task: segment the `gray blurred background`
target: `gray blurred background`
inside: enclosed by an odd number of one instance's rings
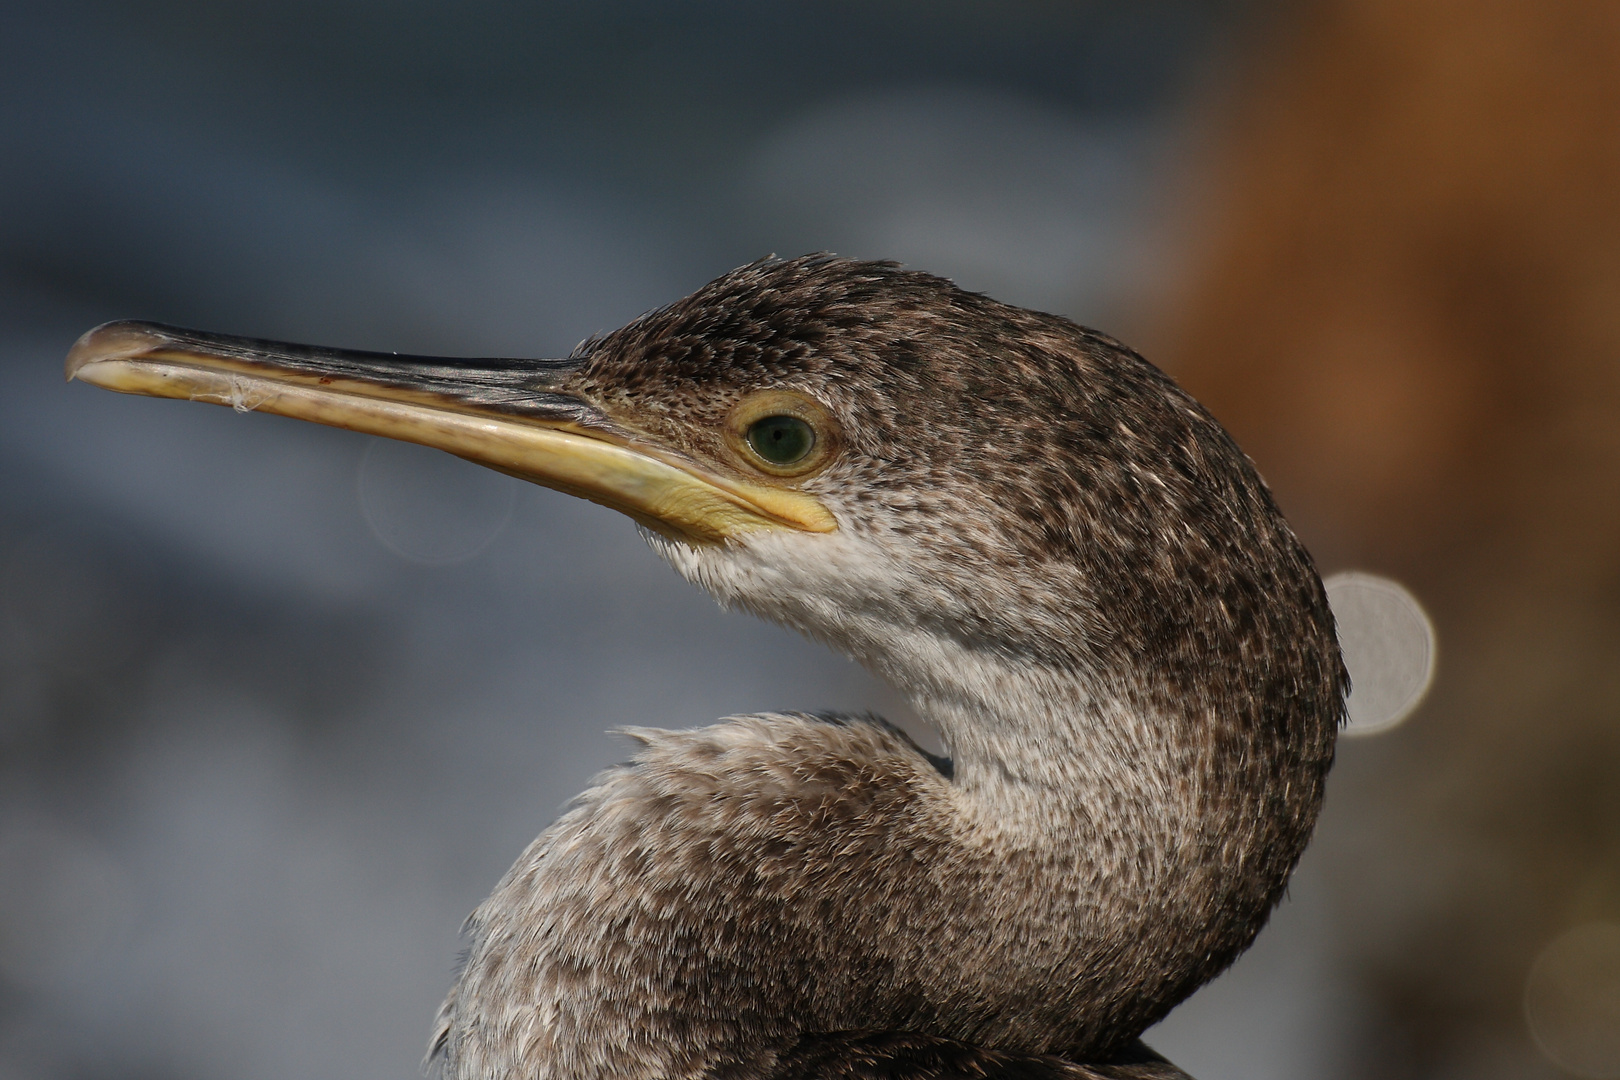
[[[294,422],[62,385],[60,358],[87,327],[120,316],[362,349],[554,356],[749,259],[817,250],[904,261],[1010,302],[1063,313],[1131,340],[1212,406],[1257,461],[1322,567],[1391,573],[1425,600],[1438,625],[1441,668],[1430,702],[1397,731],[1343,743],[1319,837],[1261,943],[1148,1037],[1200,1080],[1620,1076],[1620,739],[1620,11],[1608,0],[1123,0],[819,3],[187,2],[0,5],[0,1079],[411,1077],[456,957],[458,924],[564,801],[624,750],[603,732],[622,723],[685,726],[768,708],[871,708],[910,723],[904,703],[858,668],[785,632],[719,611],[655,560],[625,519],[440,455]]]

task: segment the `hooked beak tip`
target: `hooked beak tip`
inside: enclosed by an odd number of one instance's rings
[[[71,348],[64,362],[64,376],[67,381],[73,381],[86,366],[103,361],[127,359],[148,354],[172,342],[150,324],[131,321],[113,321],[97,326],[80,337]]]

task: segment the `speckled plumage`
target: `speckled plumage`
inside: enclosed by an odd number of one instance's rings
[[[951,759],[933,760],[876,718],[780,714],[740,717],[692,732],[637,731],[634,759],[602,776],[522,857],[469,922],[470,955],[444,1008],[430,1061],[457,1080],[887,1077],[1054,1077],[1165,1080],[1183,1075],[1134,1043],[1140,1032],[1241,953],[1265,922],[1313,828],[1347,685],[1318,576],[1247,459],[1199,405],[1128,348],[1063,319],[1010,307],[896,266],[818,257],[750,265],[579,350],[569,364],[537,368],[529,392],[585,402],[580,423],[631,432],[720,474],[739,471],[722,438],[727,411],[751,392],[790,388],[817,400],[838,424],[830,463],[796,485],[834,511],[837,532],[758,531],[720,545],[650,536],[661,555],[720,600],[827,641],[893,682],[939,730]]]

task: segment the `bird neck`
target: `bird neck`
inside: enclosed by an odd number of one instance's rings
[[[1146,712],[1120,680],[1069,656],[1066,662],[1047,662],[1023,650],[964,640],[955,629],[973,622],[973,611],[930,610],[915,581],[895,571],[896,561],[869,541],[837,535],[810,541],[800,534],[763,534],[722,553],[649,535],[650,544],[682,574],[727,606],[739,607],[818,639],[856,660],[907,696],[921,717],[938,732],[951,757],[953,785],[967,808],[1003,824],[1076,835],[1104,827],[1123,836],[1130,828],[1147,828],[1146,842],[1159,842],[1168,827],[1185,827],[1203,785],[1187,776],[1201,768],[1200,732],[1188,718]],[[1139,809],[1127,819],[1114,812],[1127,793]]]
[[[1197,830],[1201,812],[1198,748],[1185,718],[1159,716],[1131,703],[1128,695],[1100,680],[937,643],[938,663],[898,665],[882,654],[862,658],[907,695],[920,717],[937,731],[951,759],[951,778],[966,807],[999,829],[1025,833],[1031,841],[1067,838],[1089,844],[1098,841],[1098,829],[1139,838],[1133,846]]]

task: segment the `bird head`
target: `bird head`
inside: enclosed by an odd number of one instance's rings
[[[1113,709],[1168,718],[1171,734],[1279,741],[1325,770],[1345,688],[1330,616],[1318,577],[1248,460],[1210,416],[1162,373],[1113,340],[1054,316],[1018,309],[894,265],[817,256],[751,264],[578,349],[566,360],[451,360],[295,346],[135,323],[109,323],[83,336],[67,359],[67,376],[115,390],[228,404],[430,445],[509,474],[607,505],[636,519],[675,568],[720,599],[833,644],[899,685],[940,728],[953,751],[980,747],[996,758],[995,739],[1032,737],[1019,727],[1061,702],[1068,720]]]

